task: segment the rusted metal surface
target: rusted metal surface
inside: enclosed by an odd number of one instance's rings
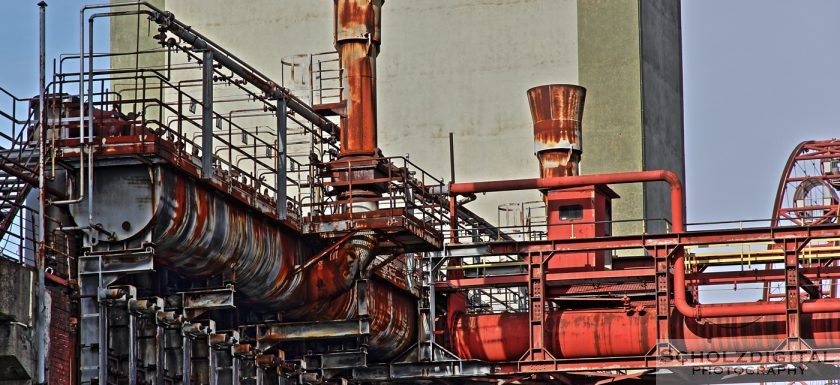
[[[204,275],[217,273],[222,269],[232,267],[236,276],[237,290],[243,293],[247,300],[275,309],[294,307],[304,303],[332,297],[348,289],[358,269],[359,259],[364,258],[372,246],[370,236],[361,235],[331,254],[329,259],[319,263],[311,269],[295,270],[299,254],[304,261],[311,252],[298,236],[266,220],[238,208],[216,195],[170,173],[165,173],[160,192],[161,201],[155,214],[154,238],[158,253],[163,260],[183,271]]]
[[[179,150],[183,143],[174,143],[158,135],[146,133],[138,135],[112,136],[98,138],[101,145],[96,147],[92,150],[95,158],[143,157],[154,163],[166,162],[173,168],[192,177],[200,178],[200,167],[195,163],[193,158]],[[273,197],[263,193],[249,183],[244,183],[234,177],[232,172],[216,168],[215,178],[203,182],[210,184],[219,193],[234,199],[239,203],[268,216],[274,216],[276,203]],[[72,165],[81,152],[78,139],[63,139],[56,142],[62,147],[59,157]],[[282,224],[292,229],[297,228],[297,222],[293,220],[285,220]]]
[[[376,60],[381,40],[380,17],[383,0],[335,0],[335,44],[340,56],[343,81],[342,99],[346,102],[346,117],[341,120],[341,155],[373,155],[377,149],[376,86]]]
[[[410,210],[403,208],[396,208],[350,213],[335,214],[326,216],[314,216],[304,231],[310,233],[319,233],[328,236],[340,236],[354,230],[365,229],[377,230],[386,234],[380,247],[400,248],[405,250],[414,251],[436,250],[443,246],[443,238],[441,233],[434,228],[430,228],[429,224],[420,220],[411,214]]]
[[[367,341],[369,354],[373,360],[386,360],[404,352],[415,340],[417,313],[416,298],[405,292],[378,278],[367,280],[366,289],[361,293],[352,290],[344,293],[329,301],[311,302],[284,313],[289,320],[350,320],[362,317],[368,320],[369,334]],[[327,325],[319,335],[308,335],[312,338],[328,338],[333,326]],[[309,328],[318,329],[317,324]],[[360,308],[360,302],[366,305]],[[337,326],[346,325],[338,322]]]
[[[365,293],[369,323],[368,349],[372,359],[377,361],[386,360],[402,353],[415,341],[416,325],[416,299],[402,290],[398,290],[387,283],[378,279],[368,280]],[[358,294],[354,291],[349,291],[328,302],[313,303],[302,306],[286,315],[295,319],[312,319],[339,320],[356,318],[360,312]]]
[[[199,184],[176,171],[161,166],[150,168],[139,166],[117,168],[116,173],[99,173],[98,183],[103,186],[112,186],[113,190],[102,192],[118,199],[101,199],[97,202],[98,218],[102,218],[106,231],[112,234],[112,239],[102,239],[98,249],[118,248],[125,243],[139,245],[137,240],[146,238],[153,246],[157,261],[179,271],[194,276],[211,276],[227,270],[233,272],[237,289],[247,301],[260,304],[270,309],[286,309],[304,304],[330,299],[349,289],[358,273],[360,264],[367,260],[376,243],[369,231],[355,234],[333,251],[323,260],[305,269],[296,268],[296,264],[314,254],[311,246],[304,243],[299,235],[270,219],[236,204],[213,190]]]
[[[540,161],[540,174],[541,178],[579,175],[579,165],[582,148],[581,124],[582,120],[586,89],[579,86],[567,84],[551,84],[532,88],[527,91],[534,129],[534,141],[535,151]]]

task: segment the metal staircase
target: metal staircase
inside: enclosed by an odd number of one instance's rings
[[[26,200],[33,186],[37,183],[38,173],[38,151],[36,147],[34,135],[36,131],[31,129],[36,123],[32,111],[24,121],[15,119],[13,111],[12,115],[4,113],[1,115],[11,121],[11,129],[0,129],[0,236],[0,256],[24,263],[34,263],[26,257],[34,254],[26,253],[27,248],[31,249],[34,244],[30,234],[35,234],[30,231],[35,223],[37,210],[26,205]],[[22,100],[14,98],[17,102]]]

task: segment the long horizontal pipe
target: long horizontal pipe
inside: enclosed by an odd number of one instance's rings
[[[716,317],[745,316],[779,315],[787,313],[786,301],[770,302],[747,302],[703,305],[692,305],[687,302],[685,287],[685,270],[684,265],[685,257],[684,252],[679,252],[674,259],[674,303],[678,312],[685,316],[698,319],[703,317],[712,318]],[[813,299],[801,303],[801,313],[819,313],[840,312],[840,299],[833,298]]]
[[[672,231],[676,233],[684,232],[684,218],[683,191],[682,184],[678,176],[669,170],[649,170],[651,171],[628,172],[592,175],[540,178],[492,181],[482,182],[470,182],[452,183],[449,187],[450,195],[519,190],[570,188],[606,184],[620,184],[659,181],[667,182],[670,186],[671,194],[671,213],[673,227]]]

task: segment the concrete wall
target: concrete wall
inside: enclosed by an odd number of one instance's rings
[[[110,45],[112,53],[122,53],[152,51],[160,48],[156,40],[150,38],[158,33],[156,27],[150,26],[150,22],[145,15],[128,15],[110,18]],[[161,52],[147,52],[135,55],[120,55],[111,57],[111,67],[117,69],[153,68],[162,66],[165,62],[165,54]],[[110,89],[121,94],[123,100],[134,99],[142,97],[142,93],[136,90],[144,85],[150,88],[159,86],[159,81],[149,78],[145,83],[138,79],[128,79],[132,77],[130,73],[122,76],[127,79],[119,79],[113,80]],[[155,110],[149,110],[146,119],[159,119],[159,113]],[[147,0],[150,4],[162,8],[165,0]]]
[[[640,11],[642,79],[644,165],[645,169],[666,169],[674,171],[685,181],[683,125],[681,38],[680,2],[661,0],[640,0]],[[670,207],[667,185],[663,183],[645,185],[645,214],[647,218],[670,218]],[[664,223],[660,221],[651,221],[648,230],[652,232],[662,232]]]
[[[639,49],[638,0],[579,0],[578,28],[580,75],[580,84],[588,89],[583,122],[583,149],[581,173],[592,174],[623,171],[637,171],[643,169],[642,149],[642,132]],[[613,203],[613,219],[639,219],[644,215],[642,186],[638,185],[621,185],[612,187],[622,198]],[[613,230],[616,234],[636,233],[642,230],[640,223],[619,223],[614,225]]]
[[[387,1],[383,13],[383,47],[378,66],[379,77],[380,145],[387,154],[411,154],[412,161],[441,177],[449,175],[448,132],[455,134],[456,178],[461,181],[538,177],[538,164],[533,149],[533,130],[525,91],[530,87],[547,83],[578,83],[576,1],[493,1],[458,0],[454,1]],[[469,206],[495,223],[498,203],[541,199],[537,192],[489,194]]]
[[[674,171],[684,180],[684,167],[680,9],[679,2],[667,0],[579,0],[578,13],[580,84],[588,89],[584,118],[584,150],[581,168],[585,174],[610,172],[667,169]],[[616,223],[614,229],[616,234],[665,231],[665,223],[659,219],[670,219],[668,187],[662,183],[613,186],[622,199],[614,203],[614,219],[631,219],[648,218],[648,222]]]
[[[32,293],[37,286],[34,275],[34,271],[19,264],[0,258],[0,315],[0,385],[22,385],[32,383],[35,376],[36,347],[33,334],[34,326],[34,314],[37,300],[33,298]]]
[[[37,353],[36,338],[36,325],[37,299],[33,293],[37,292],[38,285],[36,275],[33,268],[0,258],[0,327],[0,385],[22,385],[35,384],[37,375],[36,370]],[[48,331],[46,373],[48,383],[55,385],[70,385],[73,381],[75,371],[76,327],[70,290],[66,287],[55,285],[48,281],[46,286],[45,317]]]
[[[641,9],[638,0],[421,0],[385,2],[382,19],[383,41],[377,65],[379,129],[379,145],[387,156],[410,154],[410,160],[438,177],[449,179],[448,132],[455,133],[456,177],[460,181],[536,177],[539,167],[533,152],[532,129],[525,91],[532,86],[549,83],[579,83],[589,89],[584,121],[584,149],[582,169],[584,173],[636,170],[646,169],[643,122],[643,100],[654,100],[655,88],[643,98],[641,52]],[[281,76],[280,59],[291,55],[332,50],[332,1],[301,0],[233,2],[222,0],[167,0],[164,6],[179,18],[279,82]],[[616,218],[641,218],[645,213],[644,191],[640,185],[616,188],[622,197],[613,210]],[[468,206],[495,223],[498,203],[541,199],[537,192],[489,194]],[[137,24],[112,25],[112,50],[119,50],[137,43],[120,35],[136,33]],[[618,232],[636,232],[644,230],[639,224],[618,226]],[[669,38],[679,41],[679,29]]]

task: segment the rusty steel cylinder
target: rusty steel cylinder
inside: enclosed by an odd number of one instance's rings
[[[335,0],[335,20],[334,29],[336,49],[339,53],[342,72],[342,98],[346,105],[346,116],[341,119],[340,156],[355,155],[375,155],[377,148],[376,87],[376,59],[381,41],[380,14],[384,0]]]
[[[93,192],[96,203],[94,215],[99,221],[98,226],[111,235],[108,239],[100,240],[93,250],[116,250],[132,245],[147,247],[154,252],[156,262],[191,277],[206,277],[229,271],[236,283],[236,288],[242,299],[268,310],[284,310],[295,309],[305,304],[328,301],[346,292],[352,287],[361,265],[367,261],[376,245],[374,234],[369,231],[357,232],[326,254],[318,262],[305,269],[298,268],[299,260],[306,260],[316,253],[302,240],[300,235],[268,218],[226,198],[215,190],[197,183],[185,175],[164,166],[120,166],[95,169],[95,177],[99,188]],[[84,225],[87,213],[73,206],[74,220]]]
[[[368,351],[373,360],[387,360],[400,354],[416,341],[416,325],[417,313],[416,299],[405,292],[394,288],[388,282],[375,278],[368,280],[366,292],[362,294],[366,299],[366,311],[370,321],[370,335],[367,341]],[[291,320],[319,319],[324,320],[343,319],[354,318],[359,311],[360,295],[356,290],[350,290],[330,301],[309,303],[285,314]]]
[[[535,152],[540,162],[540,178],[579,175],[579,165],[582,149],[581,126],[586,89],[577,85],[561,84],[550,84],[534,87],[527,91],[534,129],[534,138]]]
[[[545,347],[557,358],[580,358],[644,356],[656,345],[656,318],[653,309],[629,314],[624,309],[605,309],[601,310],[577,310],[548,312],[545,324]],[[773,350],[787,336],[784,315],[724,317],[701,320],[686,318],[673,310],[670,320],[671,343],[679,350],[687,352],[752,351]],[[460,315],[451,331],[453,352],[466,359],[478,359],[496,362],[517,360],[529,349],[529,319],[527,313],[502,313],[498,314]],[[804,315],[802,335],[815,349],[840,348],[840,318],[836,314],[822,313]]]
[[[364,293],[367,306],[360,308],[359,294],[354,290],[361,266],[369,263],[377,247],[376,236],[373,231],[358,231],[337,242],[334,247],[315,253],[298,234],[198,183],[186,176],[165,166],[118,166],[94,170],[99,189],[94,191],[99,226],[111,234],[111,238],[99,241],[97,248],[102,250],[122,248],[126,244],[144,245],[154,252],[155,262],[191,277],[207,277],[228,271],[234,279],[239,297],[263,311],[280,311],[288,321],[322,321],[352,319],[362,316],[370,320],[370,333],[367,343],[372,358],[379,359],[391,358],[407,349],[416,340],[416,298],[382,280],[371,278]],[[75,216],[77,222],[86,217],[85,213],[76,211]],[[316,260],[302,268],[298,260]]]

